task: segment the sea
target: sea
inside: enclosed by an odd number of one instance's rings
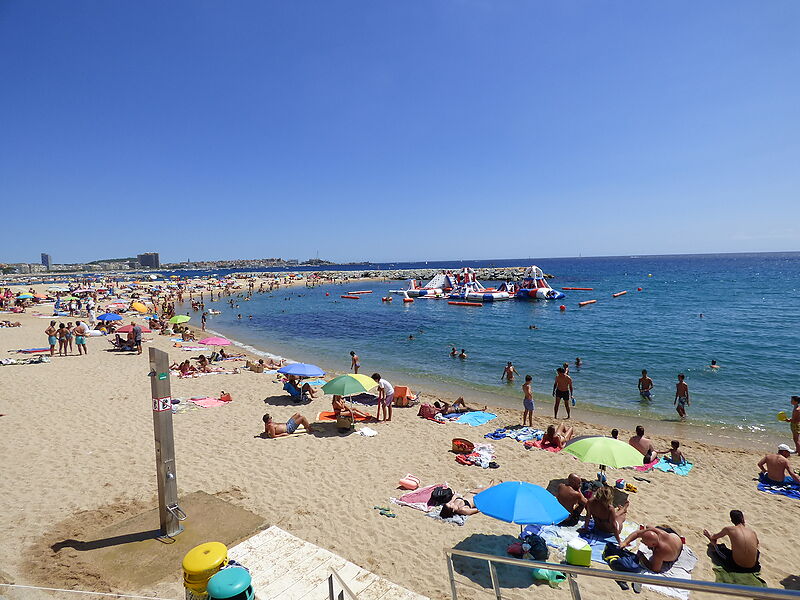
[[[569,362],[577,408],[585,407],[594,411],[665,421],[678,421],[673,403],[678,373],[685,374],[693,402],[687,411],[691,422],[754,432],[787,428],[776,420],[777,412],[791,410],[789,395],[800,394],[800,253],[741,254],[522,259],[357,265],[338,268],[354,270],[525,266],[535,264],[555,277],[549,281],[553,287],[590,287],[592,291],[566,291],[566,299],[553,301],[503,301],[476,307],[453,306],[442,300],[418,299],[411,303],[381,301],[405,283],[397,281],[287,288],[249,298],[233,296],[238,307],[206,298],[206,308],[222,312],[209,318],[208,327],[255,351],[318,364],[326,370],[348,371],[351,349],[360,356],[363,373],[378,372],[395,383],[455,395],[521,409],[523,376],[532,374],[538,412],[552,413],[551,391],[556,367]],[[636,387],[643,368],[655,383],[652,400],[642,399]],[[511,360],[521,377],[509,384],[500,380],[506,362]],[[343,299],[339,296],[358,290],[372,290],[357,300]],[[467,359],[451,358],[451,347],[467,351]],[[598,302],[579,308],[579,302],[593,299]],[[179,272],[183,275],[203,275],[209,272]],[[714,359],[720,368],[709,368]]]

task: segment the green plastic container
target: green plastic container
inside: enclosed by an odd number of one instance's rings
[[[250,574],[246,569],[239,567],[232,567],[221,570],[217,573],[208,581],[207,590],[209,600],[253,600],[255,596],[252,586],[252,580]]]

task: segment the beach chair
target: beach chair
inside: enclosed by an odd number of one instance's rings
[[[122,351],[134,351],[135,349],[133,345],[129,342],[127,340],[123,340],[119,334],[116,334],[114,339],[107,338],[109,342],[115,350]]]
[[[408,407],[411,403],[411,394],[409,388],[406,386],[394,386],[394,407]]]
[[[288,381],[284,383],[283,389],[289,393],[296,401],[305,401],[309,400],[306,394],[290,382]]]

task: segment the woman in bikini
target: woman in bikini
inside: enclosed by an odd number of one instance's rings
[[[373,419],[372,415],[366,413],[354,408],[347,407],[341,395],[333,395],[332,408],[337,418],[341,415],[348,416],[354,419],[358,418],[367,419]]]
[[[60,323],[57,333],[59,352],[59,356],[67,356],[67,340],[68,330],[64,323]]]
[[[455,515],[469,516],[480,512],[480,510],[474,507],[472,503],[460,495],[453,495],[452,499],[443,505],[439,516],[443,519],[451,518]],[[485,487],[473,490],[470,493],[474,495],[494,485],[494,480],[491,480],[489,484]]]
[[[74,335],[73,330],[73,325],[71,321],[66,324],[67,334],[67,344],[69,352],[72,353],[73,351],[73,339]]]
[[[584,528],[588,529],[590,520],[594,519],[594,526],[595,530],[612,534],[616,537],[618,545],[622,543],[620,536],[629,506],[629,501],[618,507],[613,506],[613,489],[605,485],[594,494],[587,504],[587,513],[584,525]]]
[[[562,423],[557,428],[551,424],[548,428],[542,439],[541,445],[543,448],[550,447],[561,449],[572,439],[574,432],[573,427],[567,427]]]

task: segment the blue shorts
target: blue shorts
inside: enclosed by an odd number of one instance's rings
[[[652,394],[650,390],[644,390],[639,392],[641,397],[649,400],[652,398]]]
[[[295,422],[293,418],[289,418],[286,423],[286,430],[288,434],[293,434],[297,430],[299,425]]]
[[[54,336],[50,336],[49,335],[48,340],[49,345],[53,346],[57,344],[57,338]]]
[[[83,336],[78,335],[77,337],[76,335],[76,344],[79,345],[85,345],[85,337]]]
[[[529,411],[533,412],[535,408],[534,401],[530,399],[523,399],[524,410]]]

